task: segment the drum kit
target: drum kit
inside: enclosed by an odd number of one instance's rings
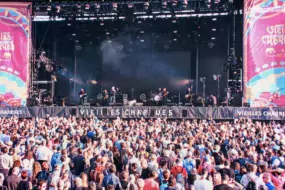
[[[155,93],[151,93],[150,96],[150,100],[153,101],[158,102],[162,100],[162,96],[159,94]]]

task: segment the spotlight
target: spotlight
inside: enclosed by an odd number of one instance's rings
[[[162,1],[161,5],[162,7],[162,9],[166,9],[167,7],[167,2],[166,1]]]
[[[212,28],[212,31],[216,31],[216,28]]]
[[[144,5],[144,9],[148,9],[149,7],[149,2],[145,2]]]
[[[61,8],[58,4],[56,7],[56,12],[59,13],[61,9]]]
[[[209,9],[211,6],[211,0],[206,0],[206,4]]]
[[[75,48],[75,50],[80,51],[82,48],[82,46],[78,45],[76,45]]]
[[[185,9],[187,8],[188,4],[188,0],[183,0],[182,4],[182,8]]]
[[[209,43],[208,41],[208,46],[209,48],[213,48],[215,45],[216,44],[212,41],[210,41]]]
[[[104,26],[104,22],[102,22],[101,21],[100,26]]]
[[[176,30],[173,31],[174,35],[175,34],[179,32]]]
[[[53,70],[53,66],[50,64],[46,64],[46,71],[48,72],[52,72]]]
[[[140,34],[144,34],[144,31],[140,31]]]
[[[67,23],[67,26],[71,26],[71,23]]]
[[[129,3],[127,4],[128,8],[133,8],[133,3]]]
[[[55,82],[57,81],[56,75],[51,75],[51,80]]]
[[[96,80],[90,80],[89,83],[94,84],[94,85],[98,83],[97,82]]]
[[[200,77],[200,82],[204,83],[206,81],[206,77]]]
[[[100,8],[100,6],[101,5],[97,4],[95,6],[95,11],[98,12],[99,12]]]
[[[220,80],[221,75],[213,75],[213,79],[216,80]]]
[[[73,33],[72,36],[76,36],[76,33]]]
[[[47,9],[47,11],[51,11],[52,7],[50,6],[48,6]]]
[[[114,2],[113,4],[112,2],[112,7],[113,11],[117,11],[118,7],[118,4]]]
[[[85,10],[89,10],[90,9],[90,5],[88,4],[85,5]]]
[[[217,18],[213,17],[215,18],[212,18],[212,21],[217,21]]]
[[[62,74],[66,74],[67,73],[67,69],[65,68],[62,69]]]
[[[211,40],[215,40],[216,38],[215,37],[211,37]]]

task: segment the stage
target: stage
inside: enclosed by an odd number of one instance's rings
[[[20,118],[30,118],[34,117],[45,118],[49,116],[52,117],[67,117],[74,116],[78,118],[87,118],[93,115],[97,116],[99,118],[110,118],[110,119],[118,117],[123,118],[155,118],[162,117],[160,118],[183,119],[206,119],[210,117],[214,119],[226,120],[244,117],[245,118],[249,118],[257,120],[285,120],[285,108],[260,108],[238,107],[181,107],[177,106],[169,107],[135,106],[106,107],[83,107],[77,106],[79,107],[0,107],[0,117],[11,117],[16,116]]]

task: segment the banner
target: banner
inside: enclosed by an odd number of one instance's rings
[[[161,107],[135,106],[131,107],[127,106],[123,106],[121,107],[0,107],[0,117],[36,118],[37,117],[41,118],[54,117],[69,117],[74,116],[78,118],[89,118],[93,115],[101,119],[114,119],[118,117],[125,119],[155,118],[182,119],[207,119],[211,118],[221,120],[231,120],[237,118],[248,118],[256,120],[285,120],[285,108],[256,108],[240,107],[242,108],[234,107],[216,107],[218,108],[210,107],[179,107],[175,106],[171,107]]]
[[[31,4],[32,3],[0,2],[0,102],[1,106],[25,106],[28,91],[29,77],[29,62],[31,27],[31,22],[30,17],[32,9]]]
[[[284,11],[285,7],[284,0],[258,0],[254,1],[250,0],[244,0],[244,77],[244,95],[245,101],[253,107],[285,107],[285,32],[284,27],[285,13]]]

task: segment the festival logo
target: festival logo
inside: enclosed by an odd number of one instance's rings
[[[245,6],[244,41],[244,55],[245,65],[244,70],[245,92],[244,96],[247,102],[251,104],[254,107],[270,107],[285,106],[285,24],[284,26],[285,13],[284,15],[285,7],[283,0],[259,0],[257,1],[245,0]]]

